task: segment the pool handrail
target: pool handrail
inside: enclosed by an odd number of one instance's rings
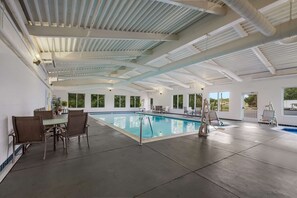
[[[142,123],[145,116],[147,118],[149,122],[149,124],[153,135],[153,130],[149,116],[146,116],[146,115],[140,118],[141,119],[140,122],[140,132],[139,139],[140,137],[139,144],[141,147],[142,145]]]

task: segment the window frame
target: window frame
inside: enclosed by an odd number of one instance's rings
[[[201,108],[202,110],[203,100],[203,94],[201,93],[192,93],[190,94],[188,94],[189,99],[188,102],[188,107],[191,107],[194,111],[194,109]],[[198,96],[201,96],[201,106],[197,106],[197,100]],[[190,98],[192,94],[193,98],[194,96],[193,107],[190,105]]]
[[[288,89],[293,88],[297,89],[297,86],[293,87],[283,87],[282,92],[282,115],[288,117],[295,117],[293,118],[297,117],[297,115],[295,115],[285,114],[285,103],[284,105],[285,101],[285,90]]]
[[[126,108],[126,96],[124,95],[114,95],[114,108]],[[116,106],[116,100],[115,102],[116,98],[117,96],[119,99],[119,106]],[[124,104],[123,102],[124,100]],[[122,105],[123,104],[125,105]]]
[[[140,108],[141,106],[141,97],[139,96],[130,96],[130,108]],[[133,107],[131,101],[133,101],[134,106],[133,104]]]
[[[211,92],[208,94],[208,98],[209,102],[210,110],[213,110],[211,107],[211,103],[210,98],[211,100],[210,96],[211,94],[216,95],[217,105],[216,104],[217,109],[213,109],[215,110],[213,111],[224,112],[230,112],[230,96],[231,92],[229,91],[222,91],[220,92]],[[228,98],[225,99],[228,99],[228,109],[226,110],[222,110],[222,105],[221,107],[222,100],[225,98],[222,98],[222,94],[224,93],[228,93]]]
[[[173,103],[173,109],[183,109],[184,99],[183,94],[177,94],[173,95],[172,99]],[[176,103],[174,102],[175,98],[176,96]],[[181,97],[181,101],[180,99]]]
[[[68,93],[68,107],[71,108],[85,108],[85,93]],[[70,96],[69,98],[70,95],[75,95],[75,107],[69,105],[72,103],[69,101]],[[79,96],[83,96],[83,106],[78,106]]]
[[[91,94],[91,108],[101,108],[105,108],[105,95],[103,94]],[[96,96],[96,105],[97,103],[96,107],[93,106],[92,103],[92,96]],[[103,106],[99,105],[101,104],[100,101],[100,97],[103,97]]]

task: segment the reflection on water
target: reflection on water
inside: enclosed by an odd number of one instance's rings
[[[116,126],[122,129],[125,129],[126,127],[126,117],[122,116],[120,117],[114,117],[114,123],[113,121],[114,126]]]
[[[151,116],[146,115],[146,116],[139,114],[133,114],[111,114],[91,115],[93,118],[102,120],[106,122],[122,129],[134,135],[139,136],[140,132],[140,121],[143,116],[142,124],[143,130],[143,138],[150,138],[154,137],[167,136],[175,134],[179,134],[198,131],[201,122],[195,121],[183,120],[179,119],[169,118],[161,116]],[[149,118],[152,125],[152,130],[151,128],[149,122]]]
[[[140,126],[140,117],[138,116],[131,116],[129,120],[130,120],[129,125],[130,128],[139,128]]]

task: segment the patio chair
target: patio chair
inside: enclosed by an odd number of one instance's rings
[[[217,115],[216,111],[212,111],[212,110],[208,112],[208,120],[210,125],[215,126],[223,126],[224,124],[219,118]]]
[[[34,116],[36,116],[41,117],[42,121],[45,120],[49,119],[53,119],[54,117],[54,115],[52,111],[48,111],[44,110],[41,111],[41,110],[37,111],[34,111]],[[49,129],[53,127],[54,126],[47,126],[46,130],[47,129]]]
[[[35,109],[34,113],[34,117],[35,116],[41,117],[42,121],[45,120],[49,119],[53,119],[54,117],[54,112],[52,111],[40,110],[36,111]],[[45,130],[47,130],[49,132],[55,133],[54,132],[56,126],[52,125],[47,125],[46,127],[45,125]],[[57,139],[58,141],[58,138]]]
[[[79,115],[84,113],[84,111],[82,110],[68,110],[68,115]]]
[[[20,144],[23,146],[23,153],[25,153],[26,147],[27,144],[36,143],[44,143],[44,152],[43,159],[47,158],[46,157],[47,142],[47,138],[52,134],[48,132],[50,131],[45,130],[42,121],[41,117],[36,116],[24,117],[17,117],[13,116],[12,119],[13,127],[14,131],[10,134],[13,138],[13,160],[15,156],[15,145]]]
[[[84,135],[85,134],[87,139],[88,149],[90,146],[89,147],[88,131],[88,127],[87,123],[88,119],[88,114],[86,113],[82,113],[80,114],[75,115],[73,114],[69,114],[68,116],[68,120],[67,127],[65,128],[61,128],[61,132],[60,135],[63,139],[63,144],[65,149],[66,147],[66,153],[68,152],[67,149],[67,142],[70,137],[74,137],[78,136],[78,140],[80,144],[80,135]]]
[[[52,111],[47,111],[43,110],[45,111],[34,111],[34,116],[38,116],[41,117],[42,120],[49,119],[53,119],[54,116]]]

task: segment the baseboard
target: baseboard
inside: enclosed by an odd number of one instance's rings
[[[15,151],[15,155],[16,155],[15,159],[14,163],[9,163],[12,162],[13,156],[13,154],[10,155],[0,166],[0,182],[2,182],[2,181],[8,173],[10,170],[20,157],[22,155],[17,155],[21,150],[22,148],[22,146],[19,146]]]
[[[293,125],[283,124],[277,124],[280,126],[295,127],[297,127],[297,125]]]

